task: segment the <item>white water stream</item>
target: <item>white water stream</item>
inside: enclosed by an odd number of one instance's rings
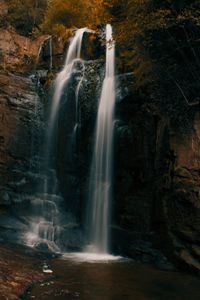
[[[110,207],[112,188],[112,167],[113,145],[114,108],[115,104],[115,44],[112,35],[112,29],[111,25],[106,25],[106,40],[107,44],[106,55],[106,72],[103,84],[101,96],[99,103],[95,139],[95,143],[91,173],[90,184],[90,190],[88,212],[88,217],[89,239],[90,245],[87,247],[86,252],[103,253],[109,253],[109,231],[110,211]]]
[[[99,102],[95,138],[95,144],[91,169],[90,186],[90,201],[88,217],[89,236],[89,244],[84,254],[84,258],[92,255],[92,259],[113,259],[113,257],[108,255],[109,251],[109,238],[110,206],[112,195],[112,167],[113,145],[114,112],[115,100],[115,45],[112,35],[112,29],[111,25],[106,25],[106,70]],[[84,77],[85,67],[84,62],[81,58],[81,51],[83,36],[85,32],[92,32],[86,28],[78,29],[70,43],[64,67],[55,80],[55,86],[51,108],[49,122],[47,137],[46,152],[46,173],[44,177],[44,187],[43,192],[37,197],[31,199],[33,210],[33,214],[31,224],[31,229],[27,235],[28,243],[32,245],[39,243],[46,243],[55,251],[59,251],[59,247],[60,235],[63,229],[60,220],[60,213],[59,203],[63,201],[62,197],[58,196],[56,174],[52,160],[52,154],[51,149],[54,148],[56,141],[56,129],[62,97],[68,101],[66,91],[71,82],[70,80],[77,66],[77,61],[81,63],[83,67],[83,72],[75,89],[75,105],[76,115],[72,135],[72,140],[76,140],[76,134],[79,124],[79,95]],[[50,47],[52,52],[52,41],[50,41]],[[50,63],[50,69],[52,66],[52,59]],[[55,183],[55,189],[51,184]]]

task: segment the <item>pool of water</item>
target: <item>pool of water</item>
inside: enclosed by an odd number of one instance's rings
[[[27,298],[29,300],[66,300],[70,299],[93,300],[182,300],[200,300],[200,279],[187,274],[171,271],[162,271],[146,265],[137,264],[130,260],[126,260],[121,258],[107,257],[91,257],[90,255],[70,254],[65,254],[62,259],[58,259],[52,262],[51,268],[53,272],[53,277],[48,282],[35,285]]]

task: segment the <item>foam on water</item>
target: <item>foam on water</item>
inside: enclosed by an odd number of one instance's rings
[[[67,260],[71,260],[75,262],[82,263],[80,262],[97,263],[106,263],[123,260],[124,259],[120,256],[116,256],[108,254],[95,253],[83,252],[74,252],[70,253],[64,253],[62,257],[62,258]]]

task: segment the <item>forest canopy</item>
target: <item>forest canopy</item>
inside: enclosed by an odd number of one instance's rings
[[[89,26],[94,27],[109,22],[114,22],[119,29],[118,33],[121,33],[121,37],[126,39],[131,35],[141,35],[150,30],[155,30],[161,28],[166,28],[179,23],[189,20],[200,26],[200,0],[111,0],[29,0],[8,0],[9,4],[9,22],[24,34],[31,34],[36,27],[42,33],[46,31],[51,32],[56,26],[61,25],[67,28]]]
[[[118,68],[123,72],[133,71],[137,79],[135,83],[136,87],[145,87],[151,86],[156,74],[165,71],[172,78],[176,72],[176,78],[180,78],[180,82],[184,82],[183,86],[188,83],[188,78],[182,78],[187,69],[191,70],[188,76],[192,77],[199,72],[199,57],[200,11],[200,0],[89,0],[13,0],[8,0],[9,4],[9,9],[8,22],[17,29],[20,33],[34,37],[44,34],[48,34],[67,39],[72,29],[86,26],[95,29],[106,23],[112,23],[114,27],[115,37],[118,47]],[[181,86],[178,81],[175,86]],[[197,64],[193,64],[195,60]]]
[[[22,34],[27,35],[31,35],[34,29],[37,28],[39,29],[40,24],[43,22],[44,17],[47,7],[47,0],[8,0],[8,22],[14,27]]]

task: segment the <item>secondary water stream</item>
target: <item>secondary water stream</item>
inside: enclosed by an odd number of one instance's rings
[[[90,244],[87,248],[87,251],[99,253],[109,253],[109,224],[111,212],[111,208],[110,206],[111,200],[112,178],[112,159],[113,137],[114,114],[115,98],[115,46],[112,35],[112,27],[109,23],[106,27],[106,41],[107,45],[106,50],[106,70],[98,110],[97,122],[95,136],[95,142],[90,179],[90,190],[88,210],[88,217],[89,239]]]

